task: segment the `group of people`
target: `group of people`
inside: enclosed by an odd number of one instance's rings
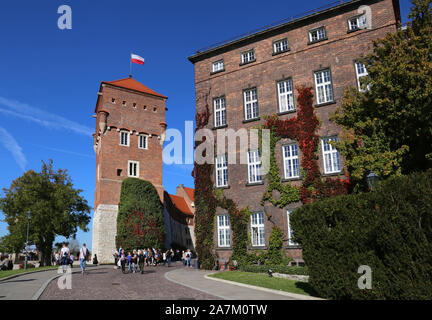
[[[74,256],[70,251],[70,250],[64,242],[63,245],[61,249],[58,253],[53,253],[52,262],[56,265],[61,265],[64,273],[68,266],[72,267],[75,258]],[[86,263],[87,258],[89,253],[85,243],[84,243],[79,252],[79,258],[81,270],[82,275],[83,274],[85,273]]]
[[[170,267],[172,259],[173,261],[179,253],[179,250],[173,251],[175,250],[170,249],[163,251],[159,249],[151,248],[135,250],[130,251],[126,252],[121,246],[113,255],[116,267],[117,268],[121,268],[122,272],[125,273],[127,268],[128,273],[135,273],[139,272],[144,273],[144,266],[157,266],[161,264]],[[184,265],[191,267],[192,252],[188,249],[185,253],[185,251],[182,252],[182,260]]]

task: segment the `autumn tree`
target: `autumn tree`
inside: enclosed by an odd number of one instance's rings
[[[362,59],[370,75],[361,79],[362,90],[347,88],[342,103],[331,119],[344,128],[344,134],[336,146],[346,159],[346,165],[354,181],[361,185],[364,181],[364,177],[372,170],[381,177],[405,174],[430,168],[432,164],[432,15],[431,0],[413,0],[410,16],[411,22],[404,28],[400,28],[394,33],[388,33],[385,38],[373,41],[373,52]]]
[[[29,232],[29,243],[35,244],[37,248],[41,253],[41,266],[51,264],[51,252],[56,235],[75,238],[78,227],[87,232],[87,226],[90,221],[90,208],[85,200],[80,194],[82,190],[74,188],[72,181],[66,170],[59,169],[54,171],[52,159],[48,163],[42,162],[41,173],[30,170],[26,172],[20,177],[13,181],[8,189],[4,188],[4,197],[0,199],[0,210],[5,214],[5,220],[8,224],[9,234],[2,238],[2,242],[9,252],[20,252],[23,248],[26,240],[27,224],[27,212],[31,211],[31,216]]]

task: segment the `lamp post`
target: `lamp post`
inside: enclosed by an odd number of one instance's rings
[[[379,181],[379,176],[377,175],[371,170],[369,174],[367,175],[366,180],[369,188],[372,192],[374,190],[376,186]]]
[[[27,235],[25,249],[25,259],[24,270],[28,269],[27,268],[28,252],[28,246],[29,228],[29,223],[31,218],[31,214],[30,210],[28,211],[27,212]]]

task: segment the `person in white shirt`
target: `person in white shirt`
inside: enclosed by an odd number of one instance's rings
[[[82,274],[84,274],[86,265],[87,250],[86,245],[84,242],[83,245],[81,249],[80,250],[80,255],[79,255],[81,270],[82,268]]]
[[[69,257],[70,251],[68,247],[67,248],[66,243],[63,243],[63,247],[62,247],[60,255],[60,259],[62,267],[62,271],[64,272],[67,267],[69,263]]]

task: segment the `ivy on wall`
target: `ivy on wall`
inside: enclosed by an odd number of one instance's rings
[[[265,117],[265,124],[260,127],[264,129],[270,129],[270,167],[267,176],[268,185],[261,201],[262,206],[267,201],[280,208],[284,208],[291,203],[301,201],[306,204],[321,198],[348,193],[349,183],[349,176],[345,179],[322,179],[320,174],[317,155],[319,143],[317,132],[319,125],[319,121],[314,111],[312,87],[297,87],[298,95],[298,107],[297,116],[282,121],[275,115]],[[196,249],[201,267],[205,269],[213,269],[217,257],[213,254],[214,248],[213,239],[216,208],[221,207],[228,211],[232,236],[232,253],[231,260],[236,260],[243,265],[249,263],[256,258],[256,254],[248,254],[248,247],[249,241],[248,226],[251,213],[248,208],[238,209],[233,200],[225,198],[222,190],[215,192],[212,178],[213,166],[209,164],[195,164],[193,174],[195,181],[195,221]],[[302,154],[300,165],[301,166],[302,182],[301,187],[289,183],[282,184],[279,168],[276,161],[275,152],[276,143],[285,137],[297,141]],[[196,114],[196,130],[203,128],[208,124],[210,111],[206,103],[205,111]],[[264,255],[276,260],[281,260],[277,249]],[[282,240],[281,229],[275,229],[273,233],[273,238],[280,236]],[[280,194],[277,200],[273,195],[274,190]],[[196,142],[195,148],[201,143]],[[259,137],[261,142],[261,130]],[[274,238],[272,243],[277,242]]]

